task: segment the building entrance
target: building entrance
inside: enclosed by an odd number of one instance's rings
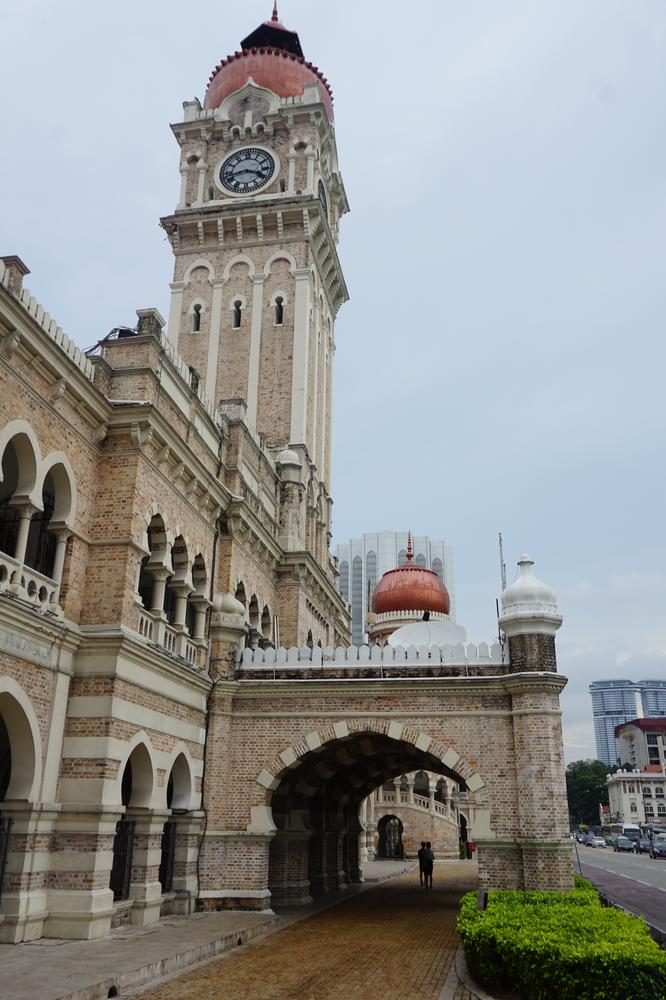
[[[403,830],[403,825],[401,820],[396,816],[383,816],[378,823],[378,833],[379,837],[378,850],[378,857],[381,859],[399,859],[404,857],[404,847],[402,838]]]

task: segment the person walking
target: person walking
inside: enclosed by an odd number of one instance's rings
[[[429,887],[432,891],[433,886],[432,879],[435,855],[432,849],[431,842],[426,842],[423,863],[423,870],[426,892]]]
[[[426,848],[426,842],[422,841],[420,848],[417,853],[418,860],[419,864],[419,871],[420,885],[423,886],[424,882],[424,860]]]

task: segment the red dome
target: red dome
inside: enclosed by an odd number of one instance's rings
[[[272,20],[264,23],[241,42],[242,51],[237,52],[220,62],[211,75],[204,101],[204,108],[211,109],[218,108],[226,97],[243,87],[250,77],[258,86],[267,88],[283,98],[302,96],[305,86],[313,83],[318,86],[329,120],[333,121],[333,100],[330,85],[319,69],[304,59],[297,33],[285,28],[277,18],[277,11],[275,7]]]
[[[448,614],[450,610],[450,599],[447,589],[434,571],[414,565],[411,536],[408,543],[407,562],[403,565],[385,573],[375,589],[372,598],[372,611],[376,614],[382,614],[403,611],[427,611]]]

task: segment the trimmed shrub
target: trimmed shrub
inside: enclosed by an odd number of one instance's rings
[[[486,911],[477,910],[477,894],[472,892],[463,897],[458,920],[458,928],[471,974],[489,991],[517,992],[527,1000],[666,1000],[666,956],[652,939],[644,921],[614,909],[602,907],[597,894],[589,882],[577,877],[575,890],[567,893],[512,891],[491,891]]]

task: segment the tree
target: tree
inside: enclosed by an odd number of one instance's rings
[[[610,769],[607,764],[599,760],[583,760],[570,763],[566,770],[566,780],[568,804],[571,821],[574,825],[585,824],[599,825],[599,803],[608,804],[608,791],[606,783],[606,779]]]

